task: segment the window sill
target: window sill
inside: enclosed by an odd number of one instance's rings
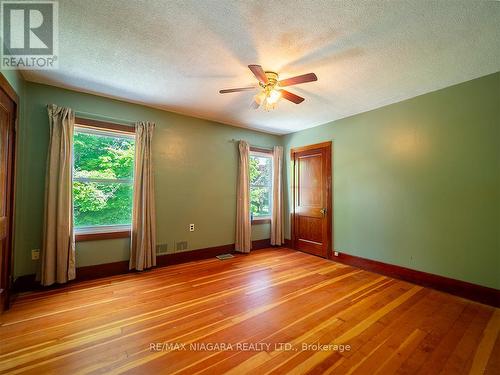
[[[103,240],[123,238],[129,238],[131,234],[130,230],[119,230],[121,231],[108,232],[104,232],[96,233],[98,232],[90,233],[75,233],[75,241],[78,242],[90,241]]]
[[[271,222],[271,221],[269,217],[264,217],[262,218],[255,218],[251,220],[251,224],[254,225],[267,224]]]

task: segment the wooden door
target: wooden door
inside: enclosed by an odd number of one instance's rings
[[[12,226],[13,200],[14,146],[16,111],[17,102],[13,100],[18,98],[2,76],[0,80],[0,188],[0,311],[6,310],[9,306],[9,294],[11,279]]]
[[[331,141],[320,144],[291,149],[291,158],[293,165],[293,184],[292,188],[293,194],[292,239],[294,248],[308,253],[326,258],[331,258],[332,228],[332,221],[331,164]]]

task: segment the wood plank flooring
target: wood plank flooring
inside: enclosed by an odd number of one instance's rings
[[[12,374],[223,374],[393,374],[500,374],[500,310],[495,308],[288,249],[265,249],[224,261],[206,260],[81,283],[54,290],[25,294],[17,297],[10,311],[0,316],[0,372]]]

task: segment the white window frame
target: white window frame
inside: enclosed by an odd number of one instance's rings
[[[269,186],[259,185],[252,185],[250,181],[250,188],[249,195],[251,192],[252,186],[257,187],[270,187],[270,214],[265,216],[253,216],[252,219],[253,222],[263,221],[267,221],[271,219],[272,212],[273,194],[273,155],[271,151],[267,152],[254,150],[250,150],[249,154],[250,158],[252,156],[263,157],[271,159],[271,183]]]
[[[108,225],[99,225],[78,227],[74,226],[74,233],[77,235],[91,234],[108,233],[112,233],[126,231],[131,231],[132,223],[128,224]],[[126,138],[135,140],[135,133],[129,133],[108,129],[94,128],[80,125],[77,123],[74,128],[74,133],[81,133],[93,135],[98,135],[119,138]],[[108,183],[116,183],[131,184],[133,187],[134,178],[128,179],[108,179],[94,178],[74,177],[74,159],[72,165],[72,182],[85,182]],[[135,157],[134,162],[135,164]]]

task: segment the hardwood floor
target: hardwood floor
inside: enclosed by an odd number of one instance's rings
[[[1,316],[0,372],[5,373],[47,374],[122,373],[147,374],[269,374],[350,374],[428,374],[483,373],[500,374],[500,310],[422,287],[287,249],[265,249],[224,261],[214,260],[201,261],[81,283],[58,289],[21,295],[16,298],[10,310]],[[302,346],[319,344],[330,345],[320,348]]]

